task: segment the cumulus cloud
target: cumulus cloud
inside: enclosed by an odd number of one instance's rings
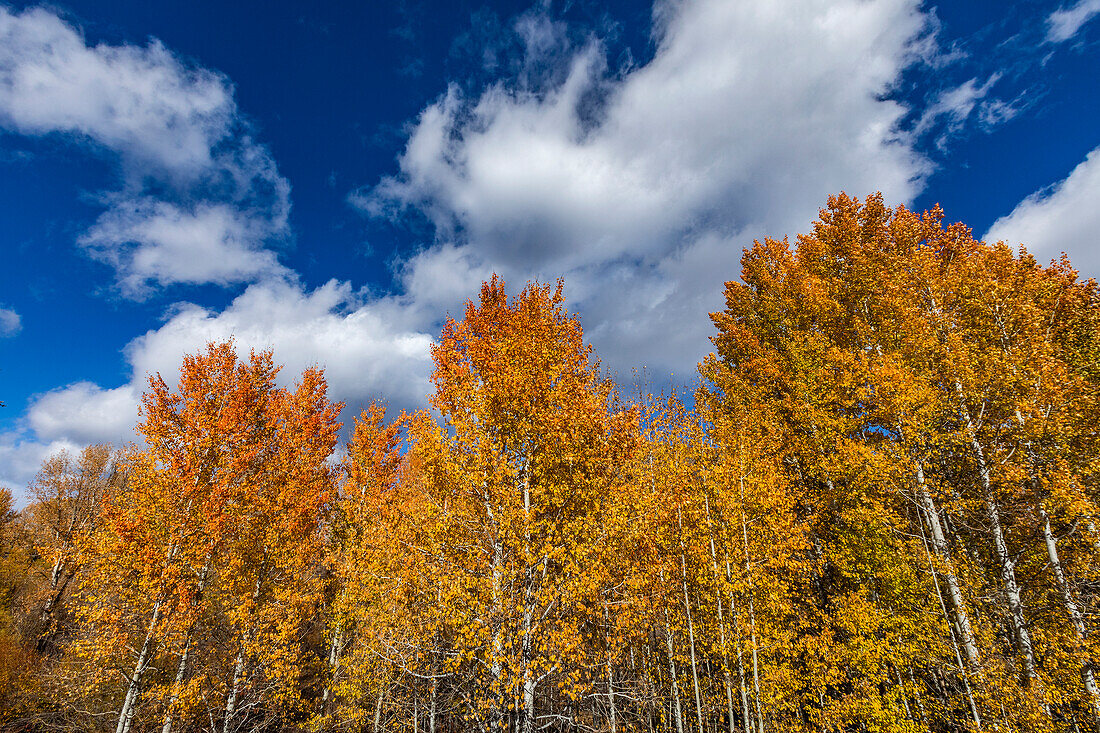
[[[129,294],[146,293],[152,283],[163,285],[178,283],[196,284],[211,283],[222,285],[284,275],[286,271],[273,252],[255,246],[279,229],[262,217],[253,217],[233,205],[204,203],[188,209],[172,203],[146,197],[121,201],[100,217],[93,227],[80,238],[79,243],[99,259],[109,262],[118,269],[121,288]]]
[[[21,316],[15,310],[4,308],[0,308],[0,338],[5,337],[13,336],[19,333],[22,328]]]
[[[470,95],[454,85],[419,115],[394,175],[351,194],[351,202],[373,216],[399,218],[414,210],[429,218],[446,244],[428,250],[409,263],[408,281],[417,282],[419,268],[501,272],[514,281],[564,275],[600,352],[622,370],[643,360],[659,371],[690,372],[707,347],[708,311],[720,308],[722,281],[736,278],[741,249],[754,235],[783,235],[805,229],[829,193],[883,191],[891,201],[909,201],[921,187],[930,167],[898,125],[909,110],[887,96],[902,71],[928,51],[929,20],[915,0],[792,0],[754,4],[701,0],[658,3],[654,11],[656,52],[649,64],[611,71],[598,38],[570,46],[558,25],[528,13],[515,26],[528,54],[517,75]]]
[[[21,429],[0,434],[0,482],[20,493],[45,456],[54,451],[98,442],[123,443],[134,439],[140,399],[150,375],[159,373],[174,387],[183,355],[198,351],[205,343],[233,338],[242,357],[251,349],[273,349],[276,362],[285,366],[279,379],[288,386],[308,366],[324,367],[332,399],[347,402],[346,424],[371,400],[384,399],[392,410],[422,408],[429,389],[431,335],[420,328],[424,317],[407,296],[372,298],[337,280],[310,291],[283,279],[251,285],[219,313],[187,302],[174,305],[162,325],[132,340],[123,350],[132,375],[126,384],[110,388],[83,381],[34,397],[24,415]]]
[[[883,191],[893,201],[909,201],[922,187],[930,165],[898,125],[912,111],[888,97],[900,74],[930,50],[928,17],[917,0],[791,0],[753,5],[713,0],[660,2],[654,10],[655,56],[643,66],[611,69],[599,38],[577,41],[540,9],[521,16],[512,27],[524,54],[506,78],[474,92],[451,86],[416,119],[394,175],[351,194],[352,202],[376,217],[426,216],[436,228],[436,242],[395,264],[398,289],[380,298],[335,281],[310,291],[260,250],[259,239],[283,231],[289,193],[266,152],[229,122],[203,158],[202,144],[187,147],[192,166],[171,162],[175,154],[125,150],[107,138],[55,122],[53,130],[84,135],[128,160],[159,158],[164,180],[192,180],[171,200],[127,187],[81,243],[117,266],[123,286],[135,291],[161,283],[259,279],[219,312],[185,303],[174,306],[161,326],[133,340],[124,350],[132,378],[122,386],[79,383],[41,396],[29,407],[21,443],[7,435],[9,450],[28,456],[51,442],[115,439],[124,422],[107,416],[135,412],[146,374],[159,371],[171,382],[182,356],[209,340],[235,336],[240,349],[273,347],[288,379],[311,363],[326,367],[334,397],[356,405],[383,395],[396,407],[420,405],[428,386],[430,338],[443,311],[454,312],[490,272],[500,272],[517,288],[530,278],[567,277],[567,292],[600,356],[622,375],[643,364],[660,379],[671,371],[687,379],[708,347],[708,312],[720,308],[722,281],[737,278],[741,248],[757,236],[804,231],[829,193]],[[189,252],[227,253],[216,270],[193,271]],[[222,80],[227,115],[236,120],[230,87]],[[98,64],[105,51],[80,42]],[[188,74],[201,72],[176,61]]]
[[[66,444],[89,444],[99,442],[121,443],[131,439],[136,417],[137,396],[132,385],[111,389],[103,389],[90,382],[80,382],[51,391],[35,399],[26,413],[26,419],[40,441],[60,441]]]
[[[398,408],[419,405],[428,391],[429,351],[431,336],[415,329],[403,305],[393,298],[371,299],[359,293],[347,283],[332,281],[310,292],[284,281],[251,285],[225,309],[217,313],[192,304],[177,305],[166,323],[132,341],[125,350],[139,392],[147,374],[161,372],[171,384],[185,353],[193,352],[206,342],[235,338],[240,350],[273,348],[278,362],[287,365],[283,377],[288,381],[312,364],[324,367],[334,398],[356,405],[382,396]]]
[[[75,444],[132,440],[140,396],[150,376],[159,373],[173,386],[184,355],[201,349],[206,342],[234,339],[242,357],[251,349],[273,349],[277,362],[286,366],[280,378],[287,385],[308,366],[324,367],[333,398],[357,408],[373,399],[385,399],[396,408],[419,407],[428,391],[430,335],[416,330],[409,318],[409,308],[395,298],[367,299],[346,283],[332,281],[310,292],[283,280],[251,285],[220,313],[189,303],[176,304],[164,324],[132,340],[123,350],[132,376],[127,384],[109,389],[87,382],[79,382],[34,398],[25,419],[39,441],[64,440]]]
[[[1067,253],[1075,267],[1086,277],[1100,277],[1100,245],[1096,234],[1100,229],[1100,211],[1096,204],[1100,199],[1100,148],[1096,148],[1064,179],[1025,198],[1007,215],[998,219],[984,236],[985,241],[1003,241],[1014,246],[1022,244],[1041,261],[1055,259],[1063,252]]]
[[[123,178],[121,190],[103,196],[107,209],[81,242],[92,255],[116,267],[123,294],[140,298],[154,286],[174,283],[245,282],[283,270],[264,244],[286,236],[290,189],[265,147],[254,142],[237,110],[230,81],[218,73],[183,62],[155,39],[145,46],[88,44],[77,29],[46,9],[32,8],[18,14],[0,6],[0,127],[25,135],[60,135],[83,141],[117,158]]]
[[[76,451],[82,446],[62,440],[47,442],[27,440],[15,432],[0,433],[0,486],[11,489],[17,508],[27,503],[26,488],[29,482],[37,472],[47,457],[63,450]]]
[[[1079,0],[1076,4],[1052,12],[1047,19],[1047,41],[1054,43],[1064,42],[1074,37],[1085,24],[1100,12],[1100,0]]]

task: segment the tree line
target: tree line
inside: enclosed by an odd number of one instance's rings
[[[1100,582],[1100,292],[1064,259],[1043,267],[1028,253],[977,241],[963,224],[945,225],[939,208],[923,213],[839,195],[796,243],[766,239],[745,250],[741,280],[726,283],[724,311],[712,314],[714,351],[699,365],[700,384],[692,396],[625,395],[605,376],[557,287],[532,283],[511,297],[495,276],[433,345],[431,410],[389,417],[377,403],[359,415],[347,446],[338,446],[340,404],[330,401],[322,370],[305,370],[293,387],[280,387],[270,351],[239,358],[232,343],[215,343],[184,359],[176,387],[154,375],[142,400],[137,444],[49,457],[29,489],[32,502],[16,513],[9,493],[0,496],[0,726],[10,731],[399,731],[728,733],[981,731],[1097,731],[1100,717],[1095,630]]]

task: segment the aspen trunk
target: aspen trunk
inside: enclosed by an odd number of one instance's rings
[[[1084,641],[1087,633],[1082,614],[1063,570],[1057,550],[1057,542],[1051,529],[1049,517],[1041,501],[1038,508],[1042,531],[1049,561],[1063,600],[1064,606],[1074,628],[1075,635],[1079,643]],[[1086,651],[1086,657],[1080,672],[1083,687],[1092,707],[1094,728],[1100,728],[1100,691],[1096,682],[1094,669]],[[1040,486],[1035,474],[1037,461],[1029,442],[1027,451],[1032,470],[1029,474],[1029,481],[1036,496],[1041,496]],[[1026,421],[1018,408],[1015,413],[1019,425],[1023,428]],[[1090,529],[1093,523],[1089,522]]]
[[[748,606],[750,625],[750,634],[752,647],[753,679],[755,698],[755,708],[758,733],[764,733],[764,723],[762,714],[761,695],[759,680],[758,644],[755,624],[754,603],[754,589],[751,570],[750,551],[747,533],[747,521],[744,508],[744,466],[742,453],[740,460],[740,469],[739,484],[741,504],[741,513],[742,535],[744,545],[746,577],[749,591]]]
[[[1063,571],[1057,549],[1056,541],[1051,530],[1049,517],[1041,503],[1039,509],[1043,534],[1050,564],[1061,593],[1066,611],[1072,622],[1078,642],[1084,642],[1086,635],[1086,627],[1075,598]],[[1096,722],[1100,722],[1100,690],[1097,686],[1094,670],[1086,652],[1086,660],[1082,666],[1081,673],[1082,684],[1090,702]]]
[[[378,696],[377,696],[375,712],[372,729],[373,733],[380,733],[381,729],[381,719],[384,690],[384,686],[380,686]]]
[[[535,721],[535,697],[536,681],[532,668],[532,651],[530,635],[531,631],[532,611],[530,605],[525,609],[524,622],[524,636],[522,652],[523,660],[523,722],[522,729],[523,733],[533,733]]]
[[[688,591],[686,568],[685,550],[682,535],[683,529],[681,513],[678,509],[678,520],[681,536],[680,540],[681,550],[682,587],[689,638],[689,651],[691,663],[697,723],[699,733],[704,733],[701,700],[697,669],[695,643],[691,610]]]
[[[679,697],[678,678],[675,662],[672,634],[667,610],[666,608],[665,615],[666,643],[667,647],[669,662],[671,685],[671,697],[670,704],[675,707],[673,717],[676,727],[676,733],[684,733],[681,706]]]
[[[926,716],[925,711],[919,690],[914,692],[914,697],[920,717],[920,721],[923,728],[928,728],[928,722]],[[917,686],[911,666],[908,669],[908,675],[910,682],[916,691]]]
[[[740,637],[741,633],[737,613],[731,598],[731,608],[733,623],[734,638],[737,649],[737,658],[739,682],[744,728],[744,733],[752,733],[751,717],[742,649]],[[727,582],[732,582],[732,576],[731,565],[727,554],[725,558],[725,565]]]
[[[235,661],[233,677],[225,708],[223,727],[223,733],[229,733],[231,723],[236,711],[236,706],[240,683],[244,670],[246,648],[251,636],[251,628],[244,633],[238,654]],[[261,565],[260,573],[256,581],[252,599],[254,609],[258,603],[262,587],[263,576],[266,571],[266,563]]]
[[[1037,679],[1033,649],[1026,625],[1020,593],[1015,576],[1014,565],[1008,552],[1000,519],[1000,511],[993,492],[989,469],[966,405],[962,398],[962,388],[960,383],[956,381],[955,385],[959,398],[959,416],[964,426],[974,454],[991,527],[994,549],[1000,569],[1001,579],[1009,610],[1009,616],[1024,664],[1024,670],[1029,681]]]
[[[48,630],[53,608],[60,595],[58,588],[63,564],[62,559],[62,555],[59,551],[51,573],[50,592],[43,609],[40,619],[44,629]]]
[[[912,714],[908,702],[908,698],[905,690],[904,683],[901,676],[900,670],[895,667],[895,672],[897,676],[899,690],[901,694],[904,708],[907,719],[912,720]]]
[[[614,688],[614,680],[612,666],[609,654],[607,665],[607,678],[608,690],[609,712],[609,721],[611,733],[617,733],[618,729],[616,704]]]
[[[436,699],[437,695],[438,679],[433,676],[430,693],[429,708],[429,733],[436,733],[436,728],[437,704]]]
[[[719,639],[723,665],[724,684],[727,701],[727,713],[729,733],[733,733],[735,722],[733,696],[730,675],[723,612],[719,570],[717,561],[713,530],[709,505],[709,497],[704,496],[710,548],[715,583],[717,622],[719,633]]]
[[[140,691],[140,681],[149,663],[149,656],[152,650],[154,633],[161,614],[163,598],[158,598],[154,605],[146,636],[141,649],[132,675],[130,679],[127,691],[116,727],[116,733],[129,733],[131,723]],[[169,546],[166,561],[166,567],[172,565],[178,546],[174,543]]]
[[[979,655],[958,579],[953,570],[949,550],[936,508],[926,483],[922,465],[915,461],[917,483],[922,506],[931,531],[933,548],[944,569],[943,574],[947,583],[951,607],[967,661],[972,667],[977,668],[979,661]]]
[[[187,631],[177,671],[172,688],[172,693],[167,706],[164,721],[161,729],[162,733],[171,733],[173,722],[173,709],[178,701],[179,691],[185,677],[193,630],[193,626]]]
[[[62,573],[67,570],[63,560],[64,556],[64,550],[59,550],[51,572],[50,590],[40,618],[45,638],[40,639],[40,650],[52,635],[52,619],[54,607],[61,597],[73,576],[73,571],[68,570],[66,579],[61,583]],[[74,531],[77,519],[77,512],[74,508],[69,518],[65,533],[66,539],[62,544],[60,531],[55,531],[55,539],[66,548],[71,548]]]
[[[1092,548],[1098,553],[1100,553],[1100,532],[1098,532],[1096,525],[1093,519],[1089,519],[1087,522],[1087,526],[1089,533],[1092,538]]]
[[[193,634],[196,621],[192,621],[187,630],[177,671],[172,688],[172,692],[166,709],[164,722],[162,726],[162,733],[171,733],[173,725],[173,709],[178,701],[180,689],[185,678]],[[197,590],[196,600],[201,599],[205,587],[209,569],[210,557],[208,556],[200,574]]]
[[[761,690],[759,680],[759,671],[758,644],[755,623],[753,593],[750,580],[750,591],[748,608],[749,612],[751,641],[752,645],[753,682],[755,697],[755,706],[757,729],[759,733],[764,733],[764,725],[762,712],[761,695]]]
[[[609,720],[611,733],[618,733],[616,701],[615,697],[613,667],[612,655],[610,641],[610,622],[606,604],[603,608],[605,624],[606,669],[609,710]]]
[[[531,506],[530,483],[527,465],[523,469],[523,493],[525,526],[524,547],[524,559],[528,566],[525,572],[522,654],[523,676],[522,704],[523,714],[522,733],[534,733],[535,717],[535,690],[537,682],[532,668],[533,660],[532,625],[534,612],[534,568],[530,565],[531,527]]]
[[[505,717],[507,692],[504,688],[502,659],[503,653],[502,594],[503,570],[503,547],[499,537],[493,534],[492,558],[490,568],[493,602],[491,622],[492,646],[490,665],[490,691],[495,691],[497,702],[489,728],[495,733],[502,730]],[[488,518],[496,531],[496,521],[490,502],[488,492],[484,498],[484,505]]]
[[[130,678],[128,687],[116,726],[116,733],[128,733],[135,710],[137,700],[140,690],[140,680],[148,665],[155,629],[160,617],[162,605],[162,601],[158,599],[154,605],[152,616],[148,626],[147,633],[137,659],[134,670]]]
[[[331,677],[323,690],[321,708],[323,716],[329,714],[333,695],[333,691],[340,665],[344,634],[344,626],[342,621],[338,621],[336,629],[328,656],[328,665],[331,672]]]
[[[232,683],[227,699],[224,712],[223,733],[229,733],[232,719],[236,711],[236,704],[240,680],[243,673],[244,663],[244,649],[242,647],[237,656],[235,662]]]
[[[744,731],[746,733],[752,733],[752,728],[750,706],[748,700],[748,693],[740,639],[737,642],[738,672]]]
[[[963,662],[956,636],[940,587],[924,531],[923,523],[921,523],[921,530],[922,544],[925,549],[930,573],[933,581],[937,596],[948,630],[954,652],[966,693],[971,715],[976,727],[980,730],[982,726],[981,720],[974,699],[966,667]],[[920,518],[918,513],[918,522]]]
[[[41,653],[46,651],[55,634],[54,615],[55,608],[75,575],[74,571],[66,567],[59,555],[51,575],[51,590],[40,616],[41,633],[36,643],[37,648]]]

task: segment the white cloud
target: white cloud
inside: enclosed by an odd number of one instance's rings
[[[116,267],[123,294],[140,298],[154,285],[212,282],[222,284],[246,282],[282,269],[263,245],[286,236],[290,191],[267,150],[252,140],[237,110],[230,82],[221,74],[185,63],[155,40],[144,47],[129,45],[88,45],[78,30],[44,8],[31,8],[17,15],[0,6],[0,127],[25,135],[62,135],[85,141],[118,157],[123,175],[122,189],[103,197],[108,208],[82,242],[92,254]]]
[[[121,443],[132,439],[132,430],[137,418],[137,395],[132,384],[113,389],[103,389],[91,382],[79,382],[69,386],[48,392],[33,401],[25,416],[40,442],[60,440],[66,443],[83,445],[99,442]]]
[[[64,439],[77,444],[131,439],[138,403],[150,375],[160,373],[173,387],[183,356],[201,350],[206,342],[234,338],[240,354],[273,347],[276,361],[286,366],[280,377],[288,385],[304,369],[315,364],[325,368],[333,398],[357,405],[382,397],[397,408],[420,406],[428,390],[430,335],[411,329],[406,307],[392,299],[365,300],[346,283],[332,281],[308,293],[292,283],[276,281],[252,285],[220,313],[191,304],[176,304],[165,324],[131,341],[124,350],[132,375],[130,383],[109,390],[83,381],[35,398],[25,415],[38,440]]]
[[[0,485],[12,491],[17,508],[24,506],[29,498],[25,492],[28,484],[48,456],[63,450],[77,451],[81,446],[62,440],[47,442],[40,442],[23,438],[16,432],[0,433]]]
[[[1100,0],[1080,0],[1075,5],[1052,12],[1047,19],[1047,41],[1054,43],[1064,42],[1074,37],[1085,24],[1100,12]]]
[[[148,292],[152,283],[163,285],[175,283],[213,283],[223,285],[287,274],[271,250],[257,249],[255,243],[275,233],[266,219],[252,217],[232,205],[203,203],[187,209],[175,204],[146,197],[121,201],[101,216],[94,226],[79,239],[80,244],[100,259],[108,261],[118,269],[123,293],[138,296]]]
[[[1100,277],[1100,243],[1097,239],[1097,233],[1100,229],[1100,207],[1096,206],[1100,198],[1100,148],[1096,148],[1064,179],[1049,187],[1033,193],[1018,204],[1011,213],[997,220],[983,238],[988,242],[1003,241],[1013,246],[1023,243],[1041,262],[1058,258],[1062,252],[1067,252],[1074,266],[1086,277]]]
[[[951,136],[959,132],[976,111],[978,121],[986,130],[1012,119],[1020,110],[1019,106],[989,96],[992,88],[1000,78],[1001,74],[995,73],[980,85],[975,77],[957,86],[943,91],[922,113],[913,130],[914,134],[921,135],[939,126],[939,133],[936,139],[937,146],[943,149]]]
[[[146,374],[160,372],[171,385],[184,354],[197,351],[204,343],[234,337],[242,354],[249,349],[273,348],[276,361],[287,366],[282,376],[288,382],[311,364],[324,367],[334,398],[356,404],[383,397],[398,408],[419,405],[428,391],[429,351],[431,336],[416,329],[401,303],[391,299],[368,300],[345,283],[332,281],[314,290],[304,292],[297,284],[272,282],[251,285],[222,312],[212,312],[195,305],[180,304],[164,325],[133,340],[124,351],[133,371],[135,391],[142,391]]]
[[[0,308],[0,338],[5,337],[13,336],[19,333],[22,328],[21,316],[15,310],[4,308]]]
[[[928,51],[929,20],[915,0],[846,1],[804,0],[758,3],[702,0],[658,3],[655,10],[656,52],[649,64],[617,73],[608,72],[603,49],[597,40],[553,54],[564,34],[522,17],[517,31],[536,51],[516,80],[494,84],[472,97],[453,87],[420,114],[394,176],[352,194],[351,201],[372,215],[400,217],[413,208],[430,218],[442,239],[460,242],[429,249],[407,265],[406,282],[421,281],[420,268],[447,269],[458,282],[494,269],[518,284],[533,276],[548,278],[563,274],[600,353],[622,372],[636,364],[688,375],[708,347],[709,312],[720,307],[722,281],[738,277],[741,248],[759,234],[780,236],[805,229],[829,194],[843,190],[860,195],[881,189],[890,201],[906,202],[920,189],[930,166],[898,126],[908,109],[886,97],[902,70]]]
[[[379,217],[421,211],[437,226],[438,242],[397,265],[399,294],[376,298],[335,281],[309,291],[262,254],[257,239],[285,227],[287,193],[266,151],[235,133],[211,148],[209,164],[197,153],[199,175],[234,181],[221,201],[187,198],[162,202],[141,191],[115,203],[82,242],[99,257],[119,259],[122,285],[137,293],[155,283],[259,279],[219,313],[186,303],[174,307],[163,325],[133,340],[124,351],[133,377],[114,389],[82,383],[42,395],[28,410],[23,437],[2,439],[27,456],[51,441],[117,439],[120,422],[108,416],[135,414],[146,373],[159,371],[172,383],[182,355],[214,340],[235,336],[242,350],[272,346],[288,380],[313,362],[326,368],[334,398],[357,404],[381,395],[396,407],[419,405],[428,389],[429,343],[443,312],[454,312],[490,272],[501,272],[517,290],[528,278],[567,276],[567,291],[600,355],[624,376],[632,366],[648,366],[658,380],[670,371],[687,378],[708,347],[709,311],[721,308],[721,282],[738,276],[742,245],[763,234],[780,236],[805,229],[829,193],[883,191],[891,201],[908,201],[920,189],[930,166],[898,126],[909,110],[886,97],[902,70],[929,51],[929,20],[916,0],[795,0],[752,4],[700,0],[656,5],[656,55],[646,66],[610,72],[598,40],[571,47],[564,29],[536,12],[519,18],[517,29],[527,53],[516,80],[494,84],[471,97],[454,87],[425,109],[414,126],[397,174],[353,195],[353,201]],[[229,252],[219,270],[192,272],[188,252]],[[249,152],[260,164],[241,163]]]
[[[128,157],[133,163],[146,162],[182,175],[196,175],[211,165],[211,148],[228,135],[236,114],[229,84],[220,76],[207,70],[187,68],[156,40],[144,48],[132,46],[87,46],[78,31],[44,8],[32,8],[17,16],[0,7],[0,112],[7,126],[24,134],[75,133]]]
[[[88,382],[79,382],[35,397],[25,413],[21,429],[0,434],[0,483],[10,486],[18,498],[45,456],[62,447],[71,448],[98,442],[122,443],[138,439],[134,433],[141,394],[147,390],[149,376],[158,373],[174,388],[183,356],[201,350],[207,342],[235,338],[238,353],[245,357],[250,349],[273,349],[276,363],[285,365],[279,380],[290,385],[307,366],[324,367],[332,399],[348,403],[343,419],[347,425],[370,400],[383,399],[393,411],[423,407],[429,390],[430,348],[434,326],[422,327],[420,311],[407,297],[370,299],[346,283],[332,281],[310,292],[284,279],[251,285],[219,313],[188,303],[175,304],[163,325],[131,341],[123,350],[132,374],[128,383],[110,389]]]

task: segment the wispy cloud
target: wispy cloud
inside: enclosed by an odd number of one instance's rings
[[[936,146],[942,150],[946,148],[948,140],[959,133],[973,116],[981,127],[988,130],[1013,118],[1019,113],[1020,107],[1016,103],[1006,102],[991,95],[991,91],[1002,76],[995,72],[984,82],[979,83],[978,78],[972,78],[954,87],[942,91],[923,111],[913,128],[913,132],[918,136],[934,132]]]
[[[61,135],[116,156],[121,174],[120,188],[102,196],[107,209],[81,242],[91,254],[115,267],[123,294],[139,298],[153,287],[175,283],[246,282],[281,270],[273,254],[263,251],[265,243],[287,236],[289,188],[266,148],[253,140],[235,105],[232,84],[218,73],[184,62],[155,40],[145,45],[88,45],[79,30],[49,11],[38,7],[16,14],[0,5],[0,126],[24,135]]]
[[[1047,19],[1047,42],[1060,43],[1069,40],[1075,36],[1083,26],[1100,12],[1100,0],[1079,0],[1076,4],[1052,12]]]

